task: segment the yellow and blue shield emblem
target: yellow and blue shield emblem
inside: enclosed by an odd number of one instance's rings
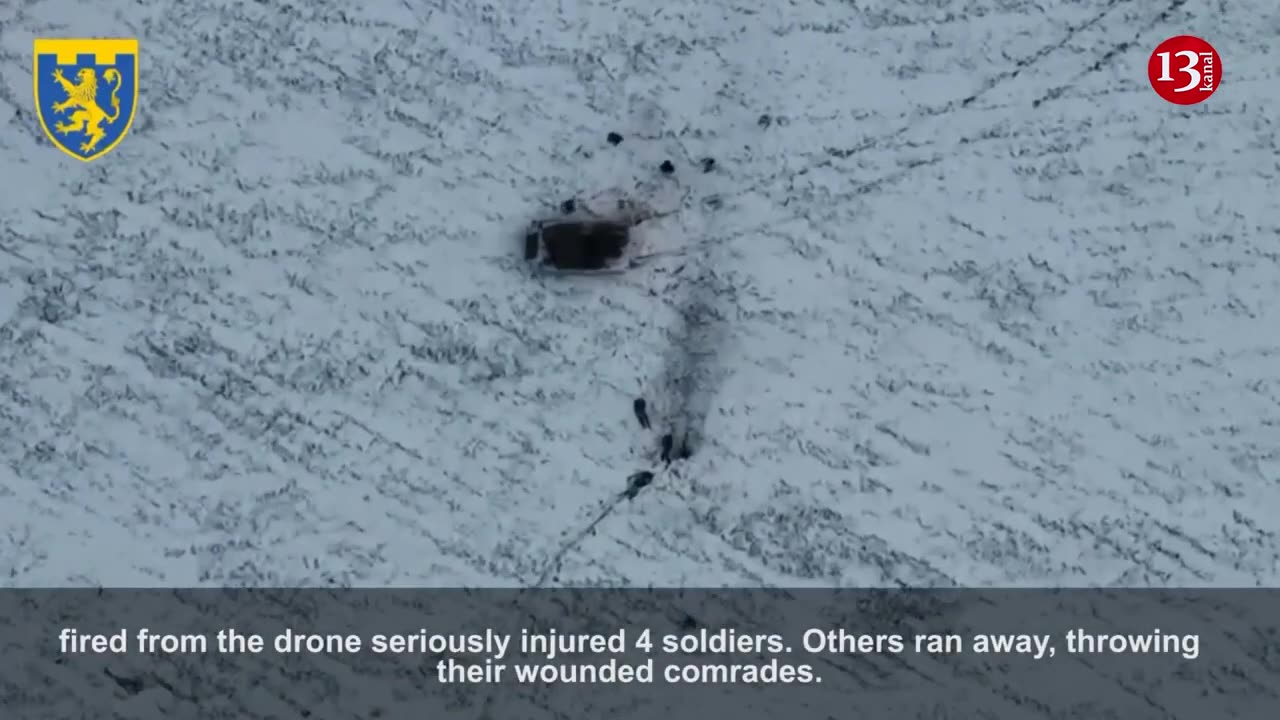
[[[131,125],[137,108],[139,69],[139,48],[137,39],[35,39],[34,44],[34,89],[37,114],[44,130],[57,148],[86,163],[101,157],[121,143]]]

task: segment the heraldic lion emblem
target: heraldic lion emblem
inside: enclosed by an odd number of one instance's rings
[[[89,153],[95,149],[107,134],[102,123],[113,123],[118,119],[120,107],[118,93],[121,75],[115,67],[104,71],[104,80],[114,86],[111,97],[112,111],[109,115],[97,104],[98,80],[94,68],[82,68],[77,74],[77,80],[74,84],[66,79],[60,68],[54,70],[53,78],[66,92],[68,100],[51,105],[55,113],[63,113],[73,109],[68,122],[55,123],[54,131],[64,136],[74,132],[84,133],[88,139],[79,146],[81,152]]]
[[[84,161],[96,159],[114,148],[124,137],[132,123],[137,99],[138,53],[137,40],[39,40],[35,40],[35,89],[37,109],[45,132],[59,149]]]

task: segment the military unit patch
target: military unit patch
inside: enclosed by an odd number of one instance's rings
[[[139,45],[137,39],[35,39],[34,44],[34,61],[33,78],[36,110],[42,127],[55,146],[72,157],[88,162],[101,157],[116,147],[128,133],[137,109],[139,77]]]

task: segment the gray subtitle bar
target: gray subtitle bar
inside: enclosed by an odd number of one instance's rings
[[[402,718],[455,717],[532,720],[544,718],[680,719],[755,718],[778,720],[941,718],[1274,718],[1280,709],[1280,591],[1012,590],[879,591],[833,590],[557,590],[0,590],[0,717],[17,719],[108,718],[183,720],[190,718]]]

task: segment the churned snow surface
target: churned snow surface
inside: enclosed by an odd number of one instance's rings
[[[842,585],[1275,585],[1280,583],[1280,181],[1276,137],[1280,80],[1274,50],[1280,18],[1274,2],[946,0],[341,2],[94,2],[15,0],[0,6],[0,576],[7,585]],[[30,91],[33,37],[138,36],[143,53],[140,110],[129,136],[105,158],[83,165],[53,148],[38,127]],[[655,215],[636,234],[661,256],[621,276],[560,278],[531,275],[519,252],[524,228],[572,198],[597,211],[625,199]],[[1223,56],[1223,86],[1208,102],[1187,109],[1162,102],[1146,82],[1146,59],[1161,39],[1186,32],[1206,38]],[[657,433],[679,420],[701,435],[694,457],[660,469]],[[660,471],[634,501],[617,500],[631,472]],[[655,431],[639,432],[630,405],[647,396]]]

